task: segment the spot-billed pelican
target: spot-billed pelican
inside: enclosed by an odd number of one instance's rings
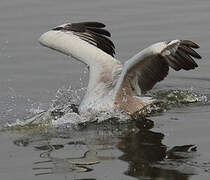
[[[158,82],[164,79],[167,75],[170,67],[177,71],[182,69],[189,70],[199,67],[193,58],[201,59],[201,56],[192,49],[200,48],[197,44],[189,40],[176,40],[159,42],[151,45],[138,53],[122,65],[121,62],[114,58],[115,51],[115,47],[112,41],[107,37],[111,37],[110,32],[105,29],[105,24],[98,22],[79,22],[81,23],[64,24],[56,27],[42,35],[39,40],[40,43],[45,46],[71,56],[84,63],[89,67],[89,82],[86,93],[79,107],[79,114],[103,112],[104,111],[112,111],[116,109],[132,114],[144,107],[153,102],[153,100],[149,98],[143,97],[143,94],[151,89]]]

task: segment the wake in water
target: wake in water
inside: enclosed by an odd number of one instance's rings
[[[74,128],[82,124],[96,122],[100,122],[112,119],[116,121],[122,122],[126,122],[132,119],[141,119],[155,114],[159,112],[164,112],[173,107],[174,106],[186,105],[186,104],[199,102],[202,103],[207,103],[207,96],[194,92],[192,89],[188,90],[161,90],[153,92],[149,94],[152,98],[156,99],[157,101],[131,116],[121,112],[117,111],[112,113],[108,113],[104,112],[99,114],[94,114],[89,117],[85,117],[78,114],[78,105],[80,102],[81,93],[85,91],[85,87],[77,90],[73,90],[70,86],[69,88],[60,88],[57,93],[49,109],[45,111],[41,111],[40,108],[38,114],[36,109],[33,109],[35,115],[32,117],[22,121],[18,121],[14,123],[7,123],[4,128],[12,128],[33,126],[46,127],[52,127],[69,129]]]

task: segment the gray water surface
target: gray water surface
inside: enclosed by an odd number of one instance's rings
[[[116,46],[116,58],[124,62],[142,49],[155,42],[174,39],[190,39],[201,45],[199,52],[204,59],[198,61],[199,67],[192,71],[184,71],[176,72],[171,70],[168,77],[162,82],[156,85],[154,91],[165,89],[190,89],[198,94],[210,97],[210,67],[209,54],[210,44],[209,40],[210,34],[210,1],[206,0],[132,0],[128,1],[124,0],[67,0],[54,1],[50,0],[0,0],[0,125],[10,122],[15,122],[31,115],[33,110],[48,109],[59,88],[71,86],[74,90],[85,86],[87,80],[83,65],[70,58],[40,46],[37,40],[41,34],[55,26],[67,22],[92,21],[101,21],[107,25],[107,29],[111,31],[113,40]],[[159,114],[150,118],[154,123],[154,128],[150,130],[138,131],[132,131],[137,125],[104,124],[73,132],[46,132],[35,130],[29,131],[25,130],[15,132],[7,131],[0,132],[0,177],[5,180],[66,179],[107,179],[116,180],[124,179],[128,180],[139,179],[208,180],[210,173],[210,107],[209,103],[192,103],[194,104],[176,106],[164,113]],[[82,165],[73,163],[73,156],[78,161],[84,160]],[[186,152],[187,147],[191,147],[192,151]],[[196,145],[197,149],[192,147],[187,145]]]

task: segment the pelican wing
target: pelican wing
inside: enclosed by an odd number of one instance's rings
[[[49,31],[45,33],[40,37],[39,42],[43,45],[47,47],[63,53],[67,55],[70,55],[80,61],[88,65],[90,72],[89,89],[92,89],[99,82],[103,81],[108,84],[112,81],[112,74],[115,67],[121,66],[120,62],[113,57],[115,53],[115,47],[113,42],[108,38],[111,36],[110,32],[105,29],[105,24],[98,22],[79,22],[81,23],[64,24],[56,27]]]
[[[60,51],[65,54],[75,56],[73,48],[71,50],[72,45],[76,47],[77,48],[83,48],[80,46],[87,46],[87,44],[88,43],[84,43],[84,41],[89,43],[88,44],[89,44],[94,46],[113,57],[115,53],[115,48],[114,43],[107,37],[111,37],[111,36],[110,32],[103,28],[106,26],[102,23],[98,22],[81,22],[79,23],[65,24],[58,26],[47,32],[42,35],[39,40],[41,44],[50,48]],[[75,41],[79,39],[83,41]],[[69,48],[65,47],[63,46],[69,46]],[[94,50],[92,50],[92,53],[94,53]]]
[[[131,91],[133,92],[133,94],[139,95],[143,92],[150,90],[156,83],[164,79],[167,75],[170,67],[177,71],[182,70],[180,69],[189,70],[194,69],[199,66],[196,63],[193,58],[201,59],[201,57],[193,48],[199,48],[199,46],[193,42],[188,40],[172,40],[174,41],[162,42],[156,43],[145,49],[126,62],[123,69],[121,76],[118,82],[116,87],[118,92],[124,82],[129,83]]]
[[[73,34],[79,37],[83,40],[97,47],[112,56],[114,56],[115,52],[115,47],[112,41],[105,36],[111,37],[111,36],[110,32],[105,29],[102,29],[106,26],[102,23],[96,22],[82,22],[80,23],[65,24],[64,26],[60,26],[53,29],[54,31],[73,32]]]

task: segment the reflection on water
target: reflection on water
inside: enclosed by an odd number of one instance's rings
[[[49,145],[44,147],[46,148],[44,149],[49,148],[49,150],[40,154],[40,157],[44,159],[49,159],[47,160],[46,160],[34,162],[34,165],[44,165],[41,167],[34,167],[33,170],[41,170],[46,171],[44,170],[49,170],[49,172],[35,173],[36,176],[41,175],[51,174],[56,173],[66,173],[75,171],[76,172],[85,172],[92,171],[92,169],[86,166],[89,165],[93,165],[99,163],[99,162],[95,157],[97,153],[89,151],[85,152],[83,156],[76,158],[70,158],[72,157],[61,159],[63,158],[56,158],[52,156],[50,152],[54,151],[55,150],[53,145]],[[51,167],[46,167],[49,166]]]
[[[193,170],[187,173],[181,171],[177,171],[178,168],[175,165],[173,168],[157,166],[157,164],[161,164],[161,163],[169,160],[170,159],[172,163],[185,158],[177,154],[180,152],[185,152],[188,157],[190,153],[189,150],[191,147],[194,151],[194,145],[176,146],[169,150],[167,148],[162,142],[164,135],[161,133],[155,132],[148,130],[144,131],[140,131],[136,134],[125,137],[123,137],[121,142],[118,144],[118,148],[125,153],[119,158],[125,161],[129,162],[129,167],[126,174],[140,178],[145,177],[162,177],[162,179],[171,179],[169,178],[176,179],[188,179],[189,174],[194,174]]]
[[[91,176],[90,174],[95,171],[96,167],[101,165],[107,161],[112,161],[118,159],[127,163],[129,168],[123,170],[125,175],[135,177],[138,179],[152,178],[159,177],[165,180],[169,178],[187,180],[189,176],[195,173],[193,168],[187,172],[183,169],[179,169],[180,164],[185,168],[185,159],[189,161],[193,158],[192,153],[196,152],[196,146],[192,145],[175,146],[169,149],[162,141],[164,138],[164,134],[150,130],[153,126],[153,121],[146,119],[142,119],[135,122],[129,123],[128,124],[109,121],[98,124],[91,124],[82,128],[76,132],[52,132],[43,133],[42,137],[35,138],[34,135],[30,137],[18,139],[14,141],[14,145],[29,147],[27,146],[32,146],[35,151],[40,151],[40,159],[32,163],[33,165],[34,174],[37,176],[53,174],[70,174],[79,179],[81,174],[87,173],[87,178],[82,180],[99,179],[101,178]],[[114,152],[120,150],[122,154]],[[111,176],[107,178],[112,178]]]
[[[162,133],[158,133],[151,131],[139,131],[138,133],[128,136],[121,138],[122,140],[118,145],[119,149],[125,153],[119,158],[122,160],[129,162],[129,168],[126,174],[134,176],[150,176],[151,170],[151,169],[150,165],[155,162],[163,160],[166,156],[166,146],[162,144],[162,140],[164,136]]]

